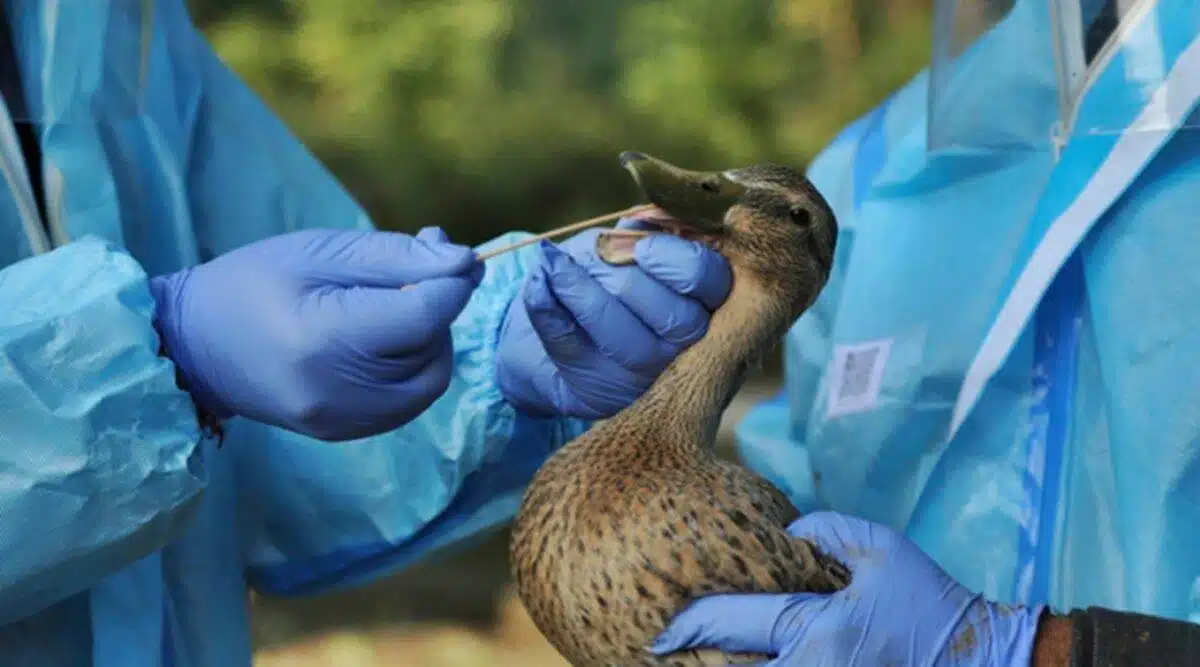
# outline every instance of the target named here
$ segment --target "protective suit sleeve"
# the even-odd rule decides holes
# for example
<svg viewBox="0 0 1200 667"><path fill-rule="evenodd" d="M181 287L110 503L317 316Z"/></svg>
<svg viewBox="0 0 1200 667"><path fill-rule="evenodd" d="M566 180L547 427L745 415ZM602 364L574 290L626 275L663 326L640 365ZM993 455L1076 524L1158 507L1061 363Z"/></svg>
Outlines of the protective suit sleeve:
<svg viewBox="0 0 1200 667"><path fill-rule="evenodd" d="M524 486L547 455L585 429L589 422L526 415L504 400L495 379L496 347L505 312L539 258L536 245L488 261L483 281L453 325L454 371L447 392L415 420L387 434L334 444L240 418L227 422L224 449L233 458L237 489L237 519L249 583L261 593L280 595L306 594L365 581L405 566L433 551L460 542L508 521L515 514ZM190 60L202 89L192 117L193 152L188 177L189 201L199 249L204 256L217 255L272 234L308 228L371 228L372 222L342 186L205 44L193 44ZM493 240L484 247L496 247L524 237L516 233ZM412 220L405 226L410 232L438 221Z"/></svg>
<svg viewBox="0 0 1200 667"><path fill-rule="evenodd" d="M120 249L89 236L43 255L17 262L0 271L0 417L0 625L28 616L91 585L168 543L187 522L206 482L200 454L201 434L190 397L176 386L174 365L159 354L159 340L153 325L154 305L142 267Z"/></svg>

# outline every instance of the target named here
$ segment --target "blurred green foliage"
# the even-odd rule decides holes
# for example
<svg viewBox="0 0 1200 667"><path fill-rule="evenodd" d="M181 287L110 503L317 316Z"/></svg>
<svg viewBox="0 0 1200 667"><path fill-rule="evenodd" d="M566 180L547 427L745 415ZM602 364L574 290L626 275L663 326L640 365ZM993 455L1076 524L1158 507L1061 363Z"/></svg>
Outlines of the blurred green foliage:
<svg viewBox="0 0 1200 667"><path fill-rule="evenodd" d="M539 230L635 203L636 193L615 157L623 149L645 150L694 167L725 167L769 159L802 166L847 123L871 108L925 65L929 56L931 0L256 0L190 0L194 15L220 54L336 173L382 227L410 231L425 225L442 225L457 242L478 243L511 229Z"/></svg>

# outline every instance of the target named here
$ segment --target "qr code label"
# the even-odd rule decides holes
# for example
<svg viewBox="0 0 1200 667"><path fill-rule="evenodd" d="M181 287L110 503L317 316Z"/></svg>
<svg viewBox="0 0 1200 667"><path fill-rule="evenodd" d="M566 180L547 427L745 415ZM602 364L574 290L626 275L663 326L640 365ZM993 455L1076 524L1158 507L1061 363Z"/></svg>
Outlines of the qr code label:
<svg viewBox="0 0 1200 667"><path fill-rule="evenodd" d="M879 402L883 373L891 349L892 339L835 346L830 372L829 397L827 417L832 418L874 409Z"/></svg>

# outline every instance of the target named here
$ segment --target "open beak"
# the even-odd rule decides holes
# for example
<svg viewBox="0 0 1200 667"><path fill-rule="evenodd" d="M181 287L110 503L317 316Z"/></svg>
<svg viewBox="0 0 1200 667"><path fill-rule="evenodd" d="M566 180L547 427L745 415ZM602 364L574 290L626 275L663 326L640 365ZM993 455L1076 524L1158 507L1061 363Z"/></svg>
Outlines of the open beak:
<svg viewBox="0 0 1200 667"><path fill-rule="evenodd" d="M620 163L632 176L646 198L660 210L661 214L648 217L647 221L666 227L673 227L687 235L717 235L723 232L726 212L740 200L746 189L720 172L703 172L686 170L640 152L627 151L620 153Z"/></svg>

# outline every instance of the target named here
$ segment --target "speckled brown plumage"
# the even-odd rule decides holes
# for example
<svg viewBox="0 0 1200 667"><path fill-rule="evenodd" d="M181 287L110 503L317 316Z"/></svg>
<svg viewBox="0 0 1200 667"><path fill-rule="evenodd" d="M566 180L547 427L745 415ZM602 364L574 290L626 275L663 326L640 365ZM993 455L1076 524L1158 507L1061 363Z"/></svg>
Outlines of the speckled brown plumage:
<svg viewBox="0 0 1200 667"><path fill-rule="evenodd" d="M601 422L552 456L533 479L514 525L511 554L518 591L535 624L559 652L576 666L697 666L761 660L763 656L726 656L714 651L692 651L658 658L646 649L692 599L717 592L831 592L849 583L849 571L806 541L793 539L784 530L799 514L783 494L754 472L717 458L711 448L722 413L741 384L746 370L781 339L793 320L811 304L827 279L836 241L836 224L826 203L801 174L781 167L759 166L732 173L749 188L725 215L723 231L708 239L731 262L734 286L724 305L714 314L704 338L679 356L640 400L609 420Z"/></svg>

